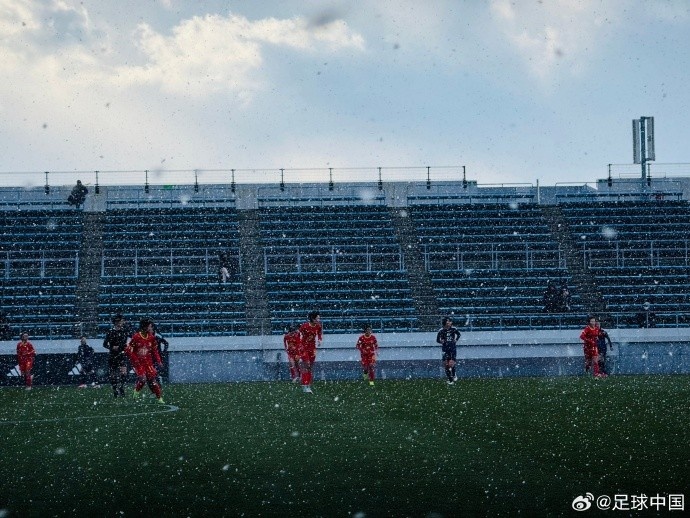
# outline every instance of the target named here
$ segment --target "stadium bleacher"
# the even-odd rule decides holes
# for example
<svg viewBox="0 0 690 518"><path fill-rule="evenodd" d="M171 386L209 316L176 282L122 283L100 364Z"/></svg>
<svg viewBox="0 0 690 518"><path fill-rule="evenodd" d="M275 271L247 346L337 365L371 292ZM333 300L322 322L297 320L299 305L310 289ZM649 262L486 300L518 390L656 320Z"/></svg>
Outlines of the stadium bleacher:
<svg viewBox="0 0 690 518"><path fill-rule="evenodd" d="M74 336L76 291L78 271L78 255L82 236L83 222L82 213L78 211L56 210L22 210L0 210L0 252L2 259L0 273L0 307L6 315L14 334L24 331L37 338L61 338Z"/></svg>
<svg viewBox="0 0 690 518"><path fill-rule="evenodd" d="M417 329L417 320L408 280L404 269L403 258L388 210L383 206L365 205L346 207L300 207L264 208L260 210L261 240L265 252L267 293L271 312L273 332L278 333L291 323L303 320L310 310L318 309L326 327L332 332L359 332L364 322L370 322L377 331L408 331Z"/></svg>
<svg viewBox="0 0 690 518"><path fill-rule="evenodd" d="M675 326L679 324L677 313L690 311L690 300L687 295L690 266L688 250L690 241L690 208L686 201L637 201L602 203L571 203L562 207L574 240L579 243L579 252L587 269L596 279L609 310L613 313L627 314L627 325L641 325L640 317L650 311L655 314L654 324Z"/></svg>
<svg viewBox="0 0 690 518"><path fill-rule="evenodd" d="M199 335L246 334L243 286L240 277L238 214L234 208L166 208L160 209L107 210L103 231L103 259L98 313L103 331L114 313L120 312L134 319L154 314L162 333L181 335ZM228 283L220 284L218 272L218 256L223 252L236 265Z"/></svg>
<svg viewBox="0 0 690 518"><path fill-rule="evenodd" d="M355 197L315 203L260 203L255 212L260 270L272 333L281 333L288 324L303 321L310 309L319 309L328 332L357 333L369 321L377 332L420 331L419 286L413 286L395 217L382 195L367 202ZM586 312L576 281L545 213L534 200L458 203L416 195L405 209L418 239L422 268L429 278L439 313L456 315L457 323L474 330L579 327ZM102 254L98 271L97 315L100 334L106 330L113 314L120 311L133 320L154 315L164 334L192 336L241 335L249 333L241 234L241 214L238 208L179 204L175 206L105 208L102 221ZM623 201L569 201L560 205L582 267L593 276L618 327L640 325L641 318L660 326L687 325L689 310L690 207L684 200L629 200ZM78 292L87 214L79 210L27 208L0 210L1 251L2 255L0 309L7 315L15 334L24 328L37 338L73 338L78 331ZM544 314L542 298L549 282L568 285L572 295L570 312ZM230 281L221 285L218 275L218 254L226 253L233 264Z"/></svg>
<svg viewBox="0 0 690 518"><path fill-rule="evenodd" d="M568 285L572 293L572 314L582 310L579 298L561 256L558 243L552 235L542 213L536 204L495 203L464 205L417 205L410 208L410 215L417 230L440 310L445 314L459 314L466 325L476 329L514 328L525 329L537 325L561 327L579 325L578 317L566 315L540 315L543 311L543 295L549 282Z"/></svg>

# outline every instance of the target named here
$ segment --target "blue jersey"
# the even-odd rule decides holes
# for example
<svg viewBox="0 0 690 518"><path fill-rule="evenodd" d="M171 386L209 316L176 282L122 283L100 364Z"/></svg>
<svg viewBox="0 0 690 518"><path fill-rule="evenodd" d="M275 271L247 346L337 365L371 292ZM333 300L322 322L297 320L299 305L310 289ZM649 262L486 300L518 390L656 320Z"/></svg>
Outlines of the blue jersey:
<svg viewBox="0 0 690 518"><path fill-rule="evenodd" d="M600 328L599 332L599 336L597 340L597 346L599 354L606 355L607 351L607 342L610 347L611 342L610 338L607 332Z"/></svg>
<svg viewBox="0 0 690 518"><path fill-rule="evenodd" d="M452 326L446 329L445 327L440 329L437 335L437 343L441 344L443 351L451 351L456 349L457 343L460 337L460 332L456 327Z"/></svg>

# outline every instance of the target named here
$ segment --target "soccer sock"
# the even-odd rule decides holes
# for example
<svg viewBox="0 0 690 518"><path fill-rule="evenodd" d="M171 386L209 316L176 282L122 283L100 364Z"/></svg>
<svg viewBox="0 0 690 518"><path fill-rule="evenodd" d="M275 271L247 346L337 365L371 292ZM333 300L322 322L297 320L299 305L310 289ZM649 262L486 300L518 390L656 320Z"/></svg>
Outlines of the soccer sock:
<svg viewBox="0 0 690 518"><path fill-rule="evenodd" d="M27 374L25 378L25 383L27 387L31 387L32 385L32 376L31 374Z"/></svg>
<svg viewBox="0 0 690 518"><path fill-rule="evenodd" d="M309 380L308 376L309 372L305 370L301 374L301 384L303 385L307 385L309 384Z"/></svg>
<svg viewBox="0 0 690 518"><path fill-rule="evenodd" d="M445 370L446 375L449 381L452 381L451 367L446 367Z"/></svg>
<svg viewBox="0 0 690 518"><path fill-rule="evenodd" d="M452 377L455 377L456 375L456 368L457 367L453 366L451 368L451 373Z"/></svg>
<svg viewBox="0 0 690 518"><path fill-rule="evenodd" d="M136 384L135 382L135 391L138 392L142 389L145 384L145 381L140 380L137 380Z"/></svg>
<svg viewBox="0 0 690 518"><path fill-rule="evenodd" d="M308 383L306 384L311 385L312 383L313 375L311 370L307 372L307 377Z"/></svg>
<svg viewBox="0 0 690 518"><path fill-rule="evenodd" d="M153 380L152 380L148 382L149 387L151 390L155 395L157 399L161 399L162 393L161 388L157 381Z"/></svg>
<svg viewBox="0 0 690 518"><path fill-rule="evenodd" d="M369 381L374 381L375 377L375 372L373 367L369 367L368 372Z"/></svg>
<svg viewBox="0 0 690 518"><path fill-rule="evenodd" d="M593 373L595 376L599 375L599 368L598 361L594 361L592 366L593 372Z"/></svg>
<svg viewBox="0 0 690 518"><path fill-rule="evenodd" d="M297 368L293 366L291 366L289 370L290 370L290 375L291 379L293 379L297 377L299 373Z"/></svg>

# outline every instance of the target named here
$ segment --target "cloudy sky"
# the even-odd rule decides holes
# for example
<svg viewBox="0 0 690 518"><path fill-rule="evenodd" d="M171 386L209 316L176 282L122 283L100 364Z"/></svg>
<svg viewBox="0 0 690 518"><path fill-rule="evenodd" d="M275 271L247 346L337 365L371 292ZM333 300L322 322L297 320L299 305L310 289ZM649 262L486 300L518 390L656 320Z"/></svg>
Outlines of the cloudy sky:
<svg viewBox="0 0 690 518"><path fill-rule="evenodd" d="M607 163L632 163L631 120L643 116L655 116L657 162L690 163L690 3L683 0L627 0L359 1L275 0L249 1L117 0L0 0L0 184L19 181L32 171L155 171L163 178L167 171L198 169L210 180L209 170L234 168L240 170L317 169L317 177L333 169L418 168L432 167L432 175L451 172L433 167L466 165L468 177L482 183L519 182L585 182L606 176ZM269 173L256 172L250 178L258 181Z"/></svg>

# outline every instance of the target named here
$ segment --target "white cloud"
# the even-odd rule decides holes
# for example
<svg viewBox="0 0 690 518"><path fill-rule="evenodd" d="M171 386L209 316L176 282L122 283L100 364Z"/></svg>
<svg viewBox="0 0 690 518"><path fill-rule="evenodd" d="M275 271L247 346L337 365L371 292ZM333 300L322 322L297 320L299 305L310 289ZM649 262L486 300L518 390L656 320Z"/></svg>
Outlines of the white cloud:
<svg viewBox="0 0 690 518"><path fill-rule="evenodd" d="M602 19L613 20L604 11L615 12L618 2L611 2L605 5L593 0L583 0L576 2L560 0L537 2L512 2L508 0L493 0L491 4L491 13L499 34L505 41L522 59L533 76L546 85L559 79L560 74L577 75L586 65L587 59L596 48L602 29Z"/></svg>
<svg viewBox="0 0 690 518"><path fill-rule="evenodd" d="M304 52L336 52L343 49L364 50L364 39L359 35L352 32L344 21L338 19L315 27L302 17L280 20L273 18L251 21L244 17L236 15L223 16L207 15L186 20L174 27L169 35L160 34L147 24L140 24L136 37L139 48L146 58L145 64L136 67L122 66L118 68L117 81L121 83L159 85L168 92L198 96L221 91L232 91L248 99L260 83L257 77L264 62L263 45L282 46Z"/></svg>

